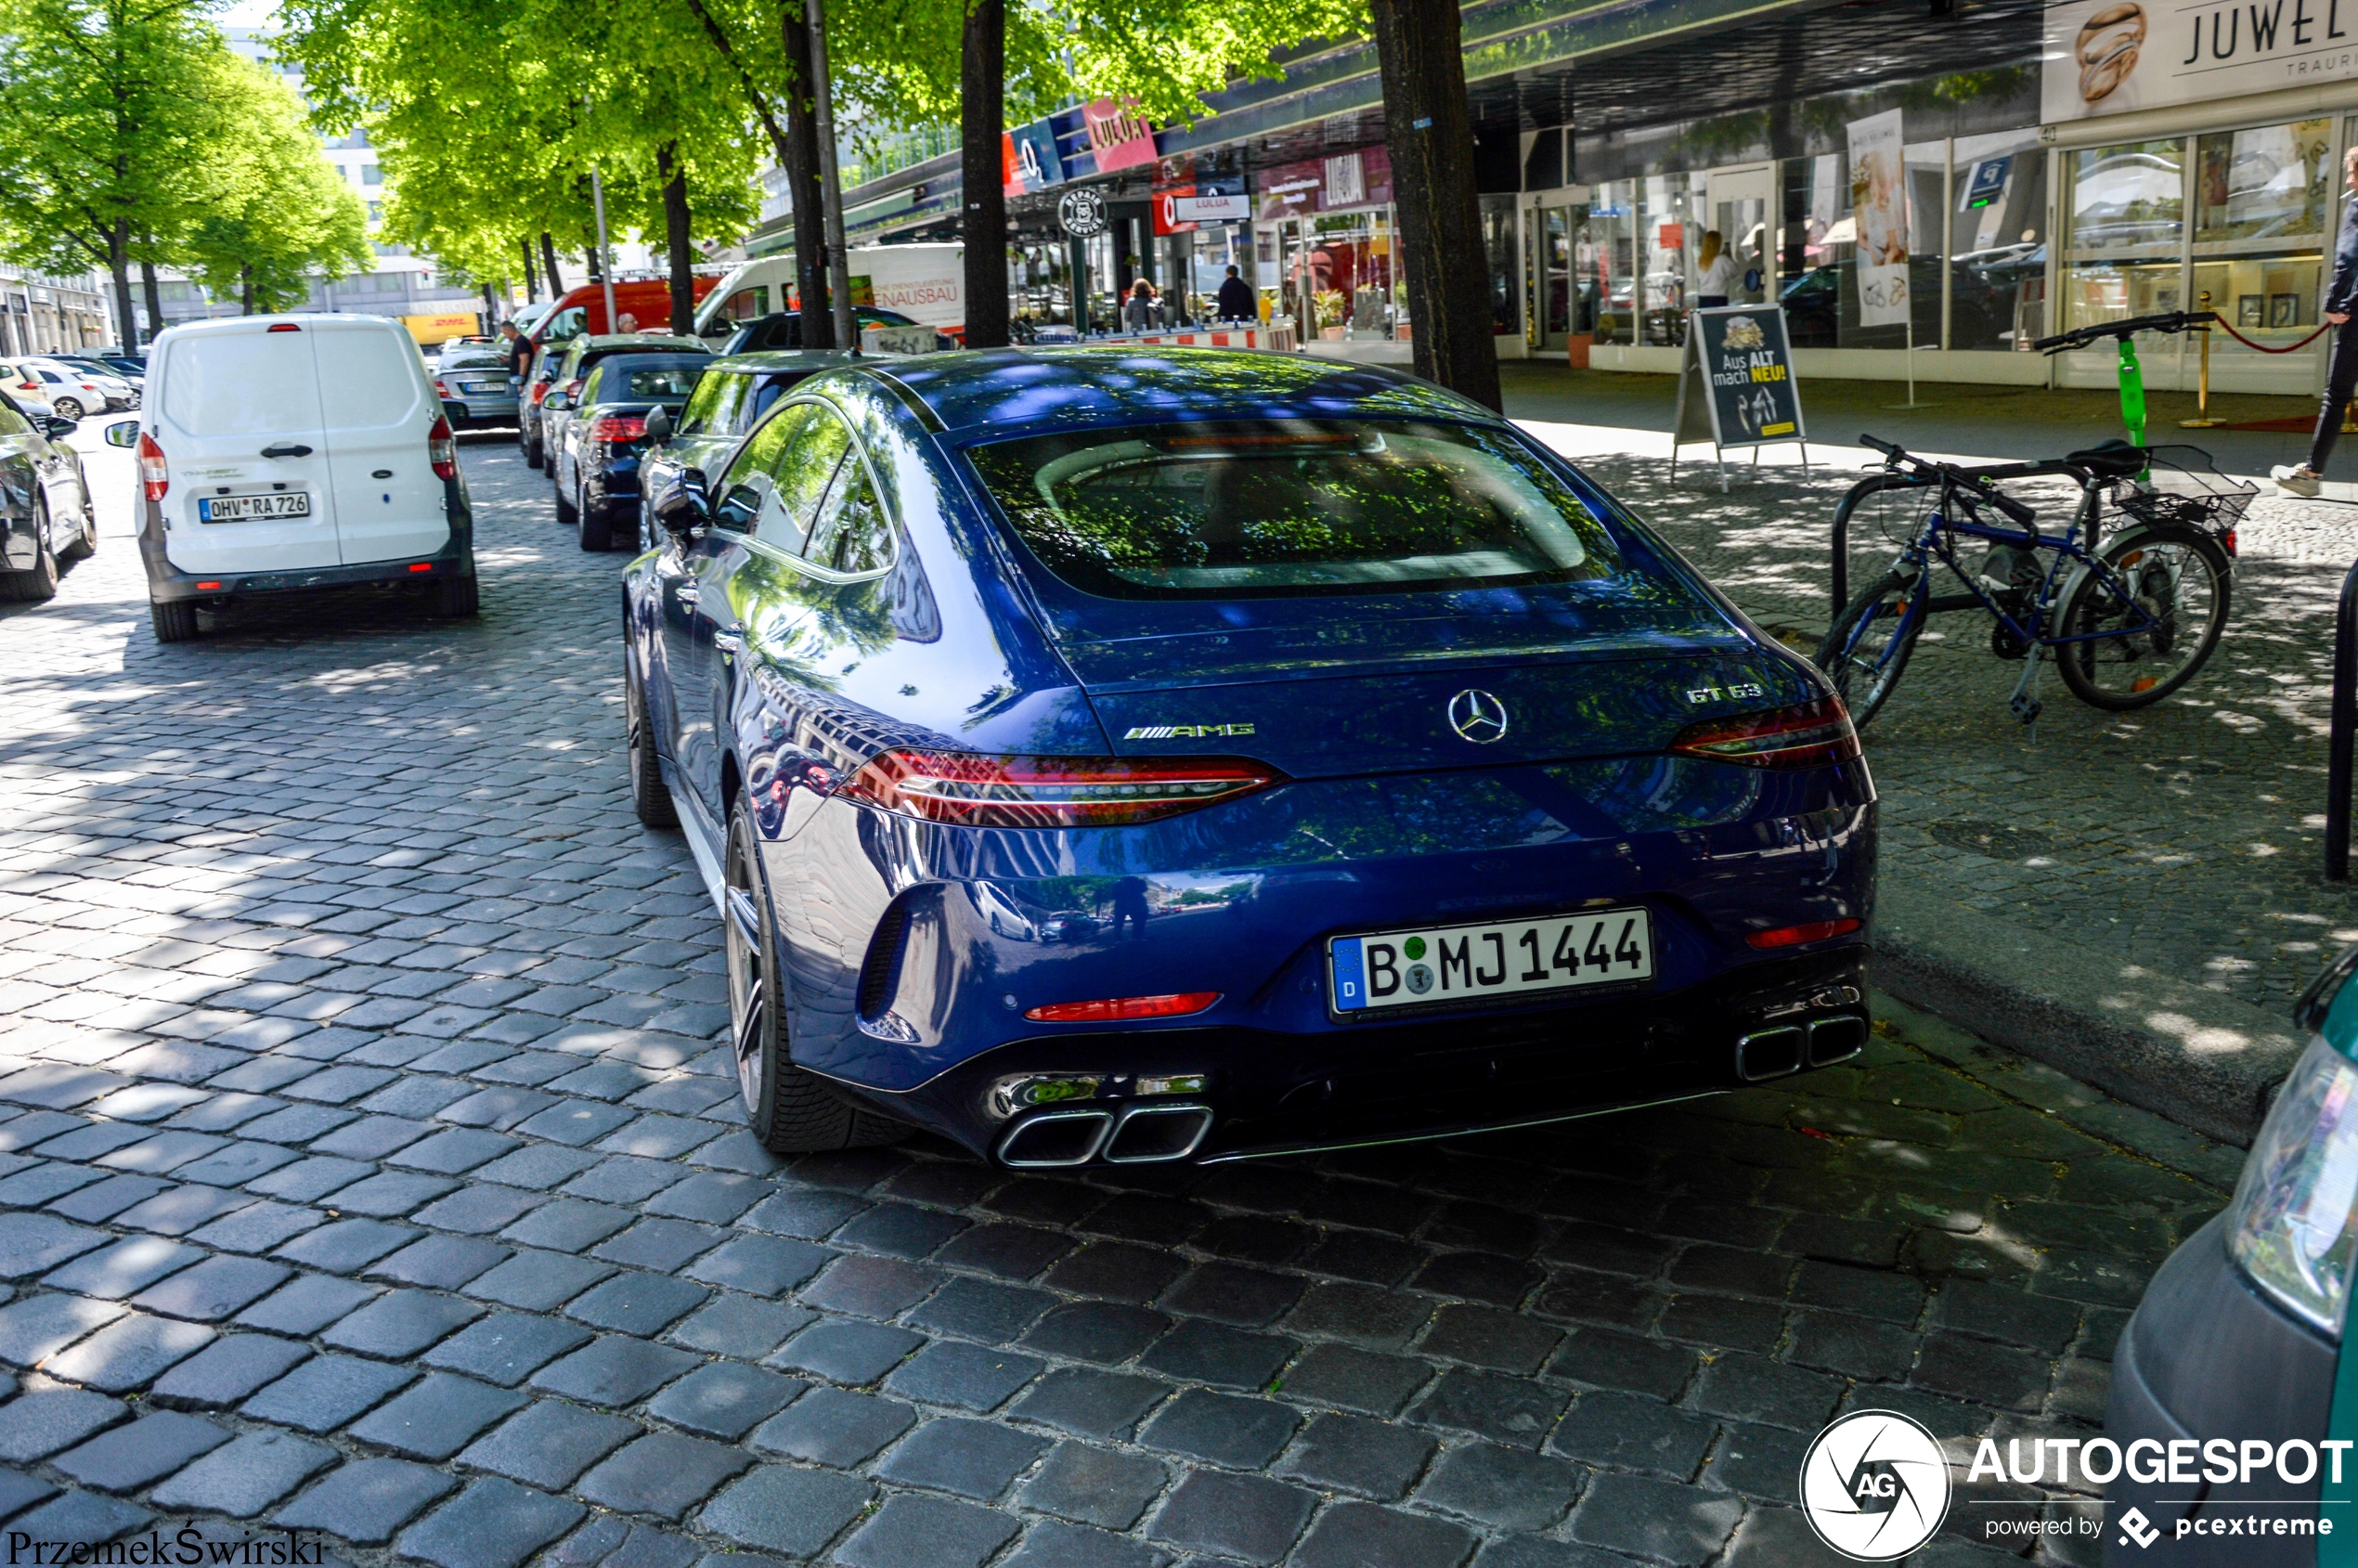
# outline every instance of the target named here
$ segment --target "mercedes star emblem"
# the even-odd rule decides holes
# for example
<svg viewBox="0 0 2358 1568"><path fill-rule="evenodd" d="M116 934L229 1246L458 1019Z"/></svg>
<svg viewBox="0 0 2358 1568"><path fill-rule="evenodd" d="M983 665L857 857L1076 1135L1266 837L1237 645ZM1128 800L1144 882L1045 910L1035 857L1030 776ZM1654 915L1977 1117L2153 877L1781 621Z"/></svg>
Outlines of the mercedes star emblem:
<svg viewBox="0 0 2358 1568"><path fill-rule="evenodd" d="M1508 713L1501 700L1486 691L1470 688L1459 692L1450 701L1447 710L1450 724L1457 733L1469 742L1479 745L1489 744L1503 738L1509 728Z"/></svg>

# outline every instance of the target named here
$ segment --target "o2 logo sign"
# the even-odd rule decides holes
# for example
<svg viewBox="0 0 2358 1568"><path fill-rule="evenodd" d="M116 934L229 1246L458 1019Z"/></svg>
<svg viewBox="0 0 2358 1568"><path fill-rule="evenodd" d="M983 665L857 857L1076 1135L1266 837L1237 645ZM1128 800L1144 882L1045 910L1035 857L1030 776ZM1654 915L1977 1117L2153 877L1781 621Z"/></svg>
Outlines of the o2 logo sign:
<svg viewBox="0 0 2358 1568"><path fill-rule="evenodd" d="M1799 1478L1800 1503L1811 1528L1831 1549L1855 1562L1880 1562L1900 1559L1923 1546L1938 1531L1951 1501L1951 1477L1939 1445L1926 1428L1904 1415L1885 1410L1864 1410L1839 1419L1819 1433L1804 1458Z"/></svg>

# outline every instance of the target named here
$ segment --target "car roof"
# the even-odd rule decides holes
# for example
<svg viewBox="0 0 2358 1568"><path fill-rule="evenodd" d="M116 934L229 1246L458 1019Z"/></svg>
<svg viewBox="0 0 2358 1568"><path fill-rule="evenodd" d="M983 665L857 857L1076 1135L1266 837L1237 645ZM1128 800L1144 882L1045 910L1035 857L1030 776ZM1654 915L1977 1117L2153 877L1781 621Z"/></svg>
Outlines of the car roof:
<svg viewBox="0 0 2358 1568"><path fill-rule="evenodd" d="M703 349L699 341L683 335L667 333L588 334L573 341L577 349L625 349L641 345L655 348L676 349L682 344L694 345L701 352L708 354L708 349Z"/></svg>
<svg viewBox="0 0 2358 1568"><path fill-rule="evenodd" d="M709 356L678 353L650 353L611 355L602 357L597 368L602 372L611 371L618 368L627 373L636 369L706 369L713 363Z"/></svg>
<svg viewBox="0 0 2358 1568"><path fill-rule="evenodd" d="M815 373L820 370L872 362L865 357L849 350L768 350L745 353L715 358L710 363L710 369L731 371L795 370Z"/></svg>
<svg viewBox="0 0 2358 1568"><path fill-rule="evenodd" d="M887 375L923 401L947 429L1038 423L1099 425L1149 418L1337 418L1373 414L1497 421L1499 415L1453 392L1383 367L1274 353L1211 348L1080 346L1025 350L981 350L867 362L874 373Z"/></svg>

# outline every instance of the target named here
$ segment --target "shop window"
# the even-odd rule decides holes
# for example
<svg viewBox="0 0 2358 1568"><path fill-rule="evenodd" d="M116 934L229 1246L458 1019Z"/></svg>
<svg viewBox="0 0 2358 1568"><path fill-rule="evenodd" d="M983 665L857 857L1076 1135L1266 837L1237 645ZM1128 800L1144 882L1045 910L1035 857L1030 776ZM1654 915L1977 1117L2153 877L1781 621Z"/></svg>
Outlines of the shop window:
<svg viewBox="0 0 2358 1568"><path fill-rule="evenodd" d="M2316 326L2335 170L2331 120L2321 118L2196 137L2193 289L2197 308L2207 293L2209 305L2244 334L2306 331Z"/></svg>
<svg viewBox="0 0 2358 1568"><path fill-rule="evenodd" d="M2046 154L2035 128L1956 139L1952 182L1950 348L1961 350L2021 350L2046 334Z"/></svg>
<svg viewBox="0 0 2358 1568"><path fill-rule="evenodd" d="M2128 317L2177 310L2183 305L2180 250L2184 214L2184 145L2174 138L2091 149L2071 152L2066 165L2070 178L2069 263L2063 275L2063 327L2066 330Z"/></svg>
<svg viewBox="0 0 2358 1568"><path fill-rule="evenodd" d="M1589 210L1589 241L1593 252L1583 271L1594 279L1596 291L1595 338L1599 343L1634 344L1637 331L1636 275L1637 245L1636 182L1626 180L1602 183Z"/></svg>
<svg viewBox="0 0 2358 1568"><path fill-rule="evenodd" d="M1644 268L1636 281L1635 297L1639 343L1660 346L1683 346L1695 254L1704 229L1704 175L1666 175L1633 182L1638 192L1638 220L1633 251Z"/></svg>

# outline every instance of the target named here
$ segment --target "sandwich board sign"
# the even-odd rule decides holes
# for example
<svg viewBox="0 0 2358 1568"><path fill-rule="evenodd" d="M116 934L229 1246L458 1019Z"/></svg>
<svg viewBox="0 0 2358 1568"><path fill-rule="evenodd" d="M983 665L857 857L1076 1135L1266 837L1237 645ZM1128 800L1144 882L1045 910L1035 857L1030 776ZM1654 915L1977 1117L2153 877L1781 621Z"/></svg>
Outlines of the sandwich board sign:
<svg viewBox="0 0 2358 1568"><path fill-rule="evenodd" d="M1678 447L1707 441L1716 447L1724 493L1728 485L1723 453L1729 448L1754 447L1775 444L1799 444L1805 468L1807 464L1806 434L1782 307L1761 304L1697 309L1690 313L1674 427L1671 477L1675 480Z"/></svg>

